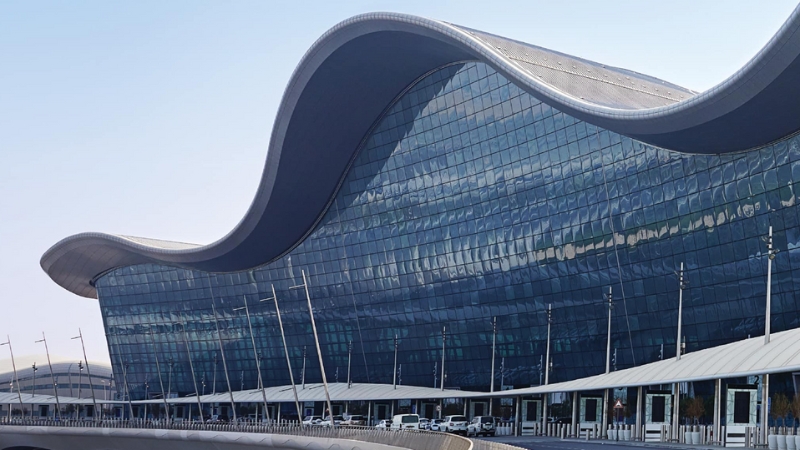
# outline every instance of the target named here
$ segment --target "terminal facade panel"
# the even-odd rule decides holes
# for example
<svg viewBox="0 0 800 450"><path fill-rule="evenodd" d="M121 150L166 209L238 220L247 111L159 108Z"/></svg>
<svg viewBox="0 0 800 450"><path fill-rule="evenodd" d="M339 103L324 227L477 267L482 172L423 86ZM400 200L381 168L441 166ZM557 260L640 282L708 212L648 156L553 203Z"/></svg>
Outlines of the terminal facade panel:
<svg viewBox="0 0 800 450"><path fill-rule="evenodd" d="M171 393L194 393L186 344L190 350L199 389L206 393L228 391L211 306L215 304L232 389L257 388L256 366L245 311L233 311L248 302L265 384L271 386L290 383L273 302L271 284L277 292L296 381L300 382L305 351L306 382L321 381L304 290L288 288L302 283L301 270L306 270L328 381L347 381L348 353L352 347L351 379L358 383L392 383L395 334L399 339L400 383L433 387L441 384L442 332L445 327L445 386L474 390L489 389L493 317L497 318L496 390L502 384L517 387L536 385L544 378L539 367L545 353L548 303L553 305L551 383L602 373L605 366L607 307L604 296L610 286L613 292L612 346L619 369L658 360L675 356L678 285L675 273L683 261L689 285L684 294L684 329L688 352L763 334L766 285L765 235L771 224L778 253L773 268L772 331L798 327L795 279L800 279L796 185L800 180L800 139L792 136L758 149L722 155L686 154L652 146L571 117L540 101L480 61L444 65L413 82L375 121L332 200L313 232L280 259L249 271L218 274L154 264L132 265L111 270L95 281L118 387L124 373L134 399L158 385L158 365Z"/></svg>

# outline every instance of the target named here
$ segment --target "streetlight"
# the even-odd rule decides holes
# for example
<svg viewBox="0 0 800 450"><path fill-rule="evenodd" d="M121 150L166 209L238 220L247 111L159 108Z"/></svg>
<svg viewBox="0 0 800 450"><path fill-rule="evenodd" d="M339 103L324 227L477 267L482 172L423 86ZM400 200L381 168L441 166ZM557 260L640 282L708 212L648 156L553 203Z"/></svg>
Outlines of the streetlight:
<svg viewBox="0 0 800 450"><path fill-rule="evenodd" d="M35 341L35 343L44 343L49 367L51 375L51 379L53 384L55 397L56 401L57 411L58 417L61 418L60 403L57 390L57 384L53 370L49 353L49 350L44 332L42 332L43 338L44 339Z"/></svg>
<svg viewBox="0 0 800 450"><path fill-rule="evenodd" d="M82 399L82 373L84 368L83 361L79 361L78 363L79 371L79 380L78 399ZM80 419L80 402L77 406L76 411L76 419Z"/></svg>
<svg viewBox="0 0 800 450"><path fill-rule="evenodd" d="M550 360L550 338L552 318L552 304L548 304L547 311L547 331L545 364L545 385L549 385L549 376L551 363ZM548 405L549 396L545 393L544 395L542 421L542 429L545 430L547 425Z"/></svg>
<svg viewBox="0 0 800 450"><path fill-rule="evenodd" d="M352 345L352 340L350 340L348 344L348 365L347 376L347 380L348 390L351 386L351 367Z"/></svg>
<svg viewBox="0 0 800 450"><path fill-rule="evenodd" d="M446 326L443 326L442 333L442 353L441 376L441 390L444 391L445 377L445 362L446 340Z"/></svg>
<svg viewBox="0 0 800 450"><path fill-rule="evenodd" d="M611 327L612 313L614 306L612 290L612 286L609 286L608 294L605 296L607 301L608 309L607 340L606 374L610 373L611 361ZM608 420L609 389L605 389L604 392L602 425L603 429L601 433L603 437L607 436Z"/></svg>
<svg viewBox="0 0 800 450"><path fill-rule="evenodd" d="M497 326L496 315L492 321L493 336L492 343L492 348L491 371L490 392L494 393L495 371L496 342ZM489 404L489 413L491 416L493 409L493 397L491 397Z"/></svg>
<svg viewBox="0 0 800 450"><path fill-rule="evenodd" d="M79 327L79 335L70 339L80 339L82 347L84 357L85 365L90 386L93 403L93 421L97 415L97 406L95 393L88 361L81 329Z"/></svg>
<svg viewBox="0 0 800 450"><path fill-rule="evenodd" d="M679 272L676 273L679 283L679 298L678 321L676 347L676 361L680 361L682 354L682 302L683 292L687 284L684 274L684 263L681 261ZM673 428L672 439L677 442L679 439L679 432L678 427L679 417L680 383L674 383L673 390L674 390L673 409Z"/></svg>
<svg viewBox="0 0 800 450"><path fill-rule="evenodd" d="M36 378L36 373L38 370L38 366L37 368L35 361L32 366L33 373L33 377L32 398L31 402L35 401ZM31 407L31 420L33 417L33 409L34 404L32 402Z"/></svg>
<svg viewBox="0 0 800 450"><path fill-rule="evenodd" d="M773 239L772 226L769 226L768 235L766 239L768 260L767 261L767 278L766 301L765 326L765 345L770 344L771 330L771 274L772 262L779 250L773 248ZM767 399L762 402L761 414L762 430L762 442L767 442L768 407L763 406L768 404L769 394L769 374L763 374L762 399Z"/></svg>
<svg viewBox="0 0 800 450"><path fill-rule="evenodd" d="M250 336L254 354L254 358L256 365L257 373L258 389L261 391L264 409L264 416L266 417L268 424L270 421L270 417L268 409L267 400L261 372L261 367L252 326L251 317L249 313L249 309L246 296L243 297L244 307L234 308L233 311L245 310ZM243 371L242 374L242 385L241 390L243 390Z"/></svg>
<svg viewBox="0 0 800 450"><path fill-rule="evenodd" d="M3 343L0 343L0 346L4 345L8 345L11 354L13 373L14 371L14 379L17 386L19 402L21 408L20 413L24 418L24 406L21 395L21 388L17 374L13 352L12 346L11 345L10 338L7 334L7 341ZM9 392L13 392L12 388Z"/></svg>
<svg viewBox="0 0 800 450"><path fill-rule="evenodd" d="M397 387L397 365L398 343L398 336L399 335L395 334L394 341L394 360L393 381L393 388L396 389Z"/></svg>

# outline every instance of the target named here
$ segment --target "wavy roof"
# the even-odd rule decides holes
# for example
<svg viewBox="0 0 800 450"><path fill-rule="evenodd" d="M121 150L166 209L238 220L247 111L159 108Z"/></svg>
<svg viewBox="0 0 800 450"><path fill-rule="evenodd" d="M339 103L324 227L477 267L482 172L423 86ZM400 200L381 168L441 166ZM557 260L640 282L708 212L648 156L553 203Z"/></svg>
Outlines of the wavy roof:
<svg viewBox="0 0 800 450"><path fill-rule="evenodd" d="M453 62L472 60L484 62L534 96L579 119L656 146L692 153L719 153L739 151L764 145L800 130L800 10L799 6L765 47L736 73L707 92L697 93L652 77L611 67L441 21L394 13L376 13L357 16L338 24L317 40L304 56L291 77L276 116L261 182L248 212L232 231L214 243L203 246L97 233L84 233L66 238L49 249L41 258L41 266L56 283L80 296L96 298L93 280L113 268L144 263L155 263L214 272L240 271L262 265L282 256L313 230L332 200L364 136L384 110L409 84L429 71Z"/></svg>

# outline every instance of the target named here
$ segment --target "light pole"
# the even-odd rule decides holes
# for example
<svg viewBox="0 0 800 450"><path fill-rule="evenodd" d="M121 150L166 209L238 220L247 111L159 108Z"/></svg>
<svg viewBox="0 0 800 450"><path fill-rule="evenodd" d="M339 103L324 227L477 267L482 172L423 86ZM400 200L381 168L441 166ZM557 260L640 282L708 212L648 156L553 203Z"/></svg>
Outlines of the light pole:
<svg viewBox="0 0 800 450"><path fill-rule="evenodd" d="M32 402L33 402L35 400L36 380L36 373L38 370L38 366L37 368L35 361L32 366L33 374L33 381L32 398ZM31 419L33 418L33 414L34 404L32 403L31 407Z"/></svg>
<svg viewBox="0 0 800 450"><path fill-rule="evenodd" d="M446 328L447 327L443 326L442 333L442 353L441 376L441 390L444 391L445 377L445 361L446 339Z"/></svg>
<svg viewBox="0 0 800 450"><path fill-rule="evenodd" d="M331 427L335 429L335 424L333 418L333 414L325 369L317 331L308 287L306 278L305 271L301 270L303 280L303 284L290 287L290 289L304 288L307 300L311 323L319 360L323 384L329 416L331 417Z"/></svg>
<svg viewBox="0 0 800 450"><path fill-rule="evenodd" d="M51 379L54 387L54 391L56 402L57 411L59 419L61 419L60 403L58 394L57 389L57 384L53 370L49 353L49 350L44 332L42 332L43 339L35 341L35 343L44 343L49 367L51 375Z"/></svg>
<svg viewBox="0 0 800 450"><path fill-rule="evenodd" d="M767 278L766 301L765 326L765 345L770 344L771 326L771 273L772 263L778 250L774 249L773 244L773 239L772 226L769 226L768 235L766 240L768 260L767 263ZM768 434L768 414L769 412L767 407L769 399L769 374L763 374L762 393L761 424L762 443L766 443Z"/></svg>
<svg viewBox="0 0 800 450"><path fill-rule="evenodd" d="M217 355L215 352L213 360L214 368L213 378L212 385L212 395L215 395L216 391L216 382L218 367L218 362Z"/></svg>
<svg viewBox="0 0 800 450"><path fill-rule="evenodd" d="M303 426L302 415L299 403L299 399L294 379L286 340L277 297L275 290L274 285L271 285L272 292L278 320L287 364L294 396L298 417L302 426ZM304 346L303 355L303 386L304 388L305 372L305 348ZM270 299L259 300L262 301L266 301Z"/></svg>
<svg viewBox="0 0 800 450"><path fill-rule="evenodd" d="M7 341L3 343L0 343L0 346L4 345L8 345L11 356L13 372L14 374L14 381L17 385L18 397L21 409L20 408L20 413L23 418L24 416L24 406L21 395L21 388L19 383L19 379L18 379L13 351L9 336L7 334ZM10 391L13 392L13 389Z"/></svg>
<svg viewBox="0 0 800 450"><path fill-rule="evenodd" d="M301 373L301 380L302 388L304 391L305 387L305 383L306 365L307 347L305 345L303 348L303 363Z"/></svg>
<svg viewBox="0 0 800 450"><path fill-rule="evenodd" d="M606 294L606 299L608 307L607 341L607 352L605 374L610 373L611 361L611 328L612 312L614 307L613 300L612 288L610 285L607 296ZM601 437L607 437L608 418L609 388L604 390L603 409L602 428Z"/></svg>
<svg viewBox="0 0 800 450"><path fill-rule="evenodd" d="M81 329L79 327L79 335L70 339L80 339L82 347L87 374L90 386L93 404L93 421L97 415L97 406L95 393L89 365L87 356L86 355L86 351Z"/></svg>
<svg viewBox="0 0 800 450"><path fill-rule="evenodd" d="M683 292L687 284L684 273L684 263L681 262L678 274L677 272L679 284L679 298L678 321L677 331L676 354L676 361L680 361L682 354L682 314ZM672 419L673 425L672 440L677 442L679 439L679 432L678 427L679 417L680 383L674 383L673 389L674 393L673 408L673 415Z"/></svg>
<svg viewBox="0 0 800 450"><path fill-rule="evenodd" d="M82 373L84 368L82 360L81 362L80 360L78 364L79 370L79 379L78 398L81 399L82 397ZM76 410L76 419L80 419L80 404L78 404Z"/></svg>
<svg viewBox="0 0 800 450"><path fill-rule="evenodd" d="M547 330L546 351L546 355L544 363L545 373L545 385L549 385L550 361L550 340L552 317L552 304L548 304L547 313ZM542 430L546 430L547 423L549 395L545 393L544 395L542 421Z"/></svg>
<svg viewBox="0 0 800 450"><path fill-rule="evenodd" d="M491 371L490 392L494 393L495 373L495 367L496 345L496 336L497 332L496 315L492 321L492 327L493 331L492 338L492 352L491 367ZM489 414L492 415L493 413L493 396L489 403Z"/></svg>
<svg viewBox="0 0 800 450"><path fill-rule="evenodd" d="M398 336L399 335L395 334L394 341L394 360L393 381L393 388L396 389L397 387L397 364L398 342Z"/></svg>
<svg viewBox="0 0 800 450"><path fill-rule="evenodd" d="M352 340L350 340L348 344L348 364L347 377L347 381L348 389L352 388L351 387L351 367L352 345Z"/></svg>
<svg viewBox="0 0 800 450"><path fill-rule="evenodd" d="M684 276L684 264L685 263L681 262L679 272L677 273L679 281L679 299L678 320L676 350L676 361L680 361L681 357L682 323L682 304L683 290L685 289Z"/></svg>
<svg viewBox="0 0 800 450"><path fill-rule="evenodd" d="M769 227L767 241L767 252L768 256L767 267L767 279L766 302L765 331L765 344L770 344L771 324L771 274L772 262L778 252L773 246L773 239L772 226Z"/></svg>
<svg viewBox="0 0 800 450"><path fill-rule="evenodd" d="M270 422L270 418L267 403L267 399L261 373L261 368L255 341L249 309L246 296L243 297L244 306L239 308L234 308L234 311L243 310L245 311L252 345L254 354L254 359L256 363L258 387L261 391L264 409L264 415L268 423Z"/></svg>

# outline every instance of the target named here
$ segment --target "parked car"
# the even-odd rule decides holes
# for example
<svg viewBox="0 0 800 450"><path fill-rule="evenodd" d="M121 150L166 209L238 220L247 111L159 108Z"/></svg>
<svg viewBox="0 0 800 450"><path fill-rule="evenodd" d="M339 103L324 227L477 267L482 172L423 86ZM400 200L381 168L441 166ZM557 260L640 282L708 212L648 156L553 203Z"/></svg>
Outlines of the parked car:
<svg viewBox="0 0 800 450"><path fill-rule="evenodd" d="M375 428L382 429L386 429L386 430L390 429L392 424L392 420L386 419L385 420L381 420L375 427Z"/></svg>
<svg viewBox="0 0 800 450"><path fill-rule="evenodd" d="M398 414L393 417L392 422L391 428L399 430L407 430L411 429L415 430L419 429L419 415L415 414Z"/></svg>
<svg viewBox="0 0 800 450"><path fill-rule="evenodd" d="M364 426L366 423L366 418L361 415L350 415L347 419L341 422L341 426Z"/></svg>
<svg viewBox="0 0 800 450"><path fill-rule="evenodd" d="M431 423L430 419L424 418L420 418L419 421L419 429L424 430L430 430L430 427Z"/></svg>
<svg viewBox="0 0 800 450"><path fill-rule="evenodd" d="M340 426L344 419L341 415L336 415L332 416L328 416L322 420L319 424L321 426Z"/></svg>
<svg viewBox="0 0 800 450"><path fill-rule="evenodd" d="M432 419L430 422L429 426L429 430L432 431L442 431L441 428L441 424L445 421L442 419Z"/></svg>
<svg viewBox="0 0 800 450"><path fill-rule="evenodd" d="M468 426L467 431L467 435L480 436L484 435L487 436L494 436L496 433L496 418L489 416L475 416Z"/></svg>
<svg viewBox="0 0 800 450"><path fill-rule="evenodd" d="M466 417L462 415L454 415L450 416L446 416L444 420L440 426L441 431L449 432L457 434L467 434L467 429L468 421Z"/></svg>
<svg viewBox="0 0 800 450"><path fill-rule="evenodd" d="M320 416L306 416L303 420L303 425L319 425L322 421L322 417Z"/></svg>

